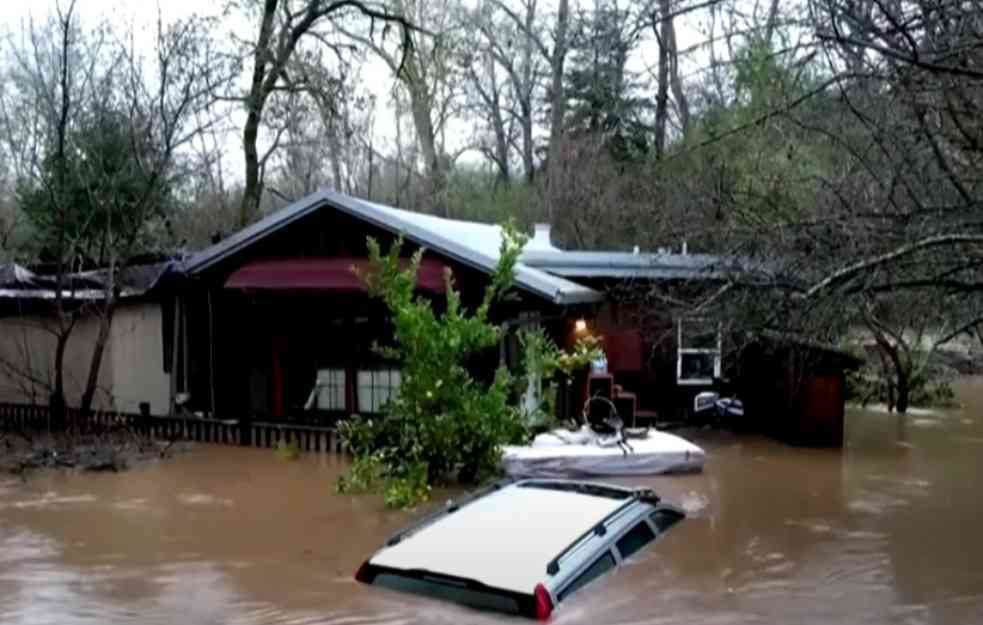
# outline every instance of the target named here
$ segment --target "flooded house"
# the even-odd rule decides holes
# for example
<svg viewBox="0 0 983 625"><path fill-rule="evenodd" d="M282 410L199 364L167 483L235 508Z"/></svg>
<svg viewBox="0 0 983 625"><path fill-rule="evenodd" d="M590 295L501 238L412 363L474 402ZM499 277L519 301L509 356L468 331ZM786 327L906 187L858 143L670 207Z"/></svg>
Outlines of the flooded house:
<svg viewBox="0 0 983 625"><path fill-rule="evenodd" d="M503 230L497 225L449 219L393 208L324 190L299 200L197 253L167 265L161 275L121 295L120 314L114 321L109 360L102 373L103 405L161 415L178 410L209 417L328 422L354 413L377 414L399 387L402 373L373 347L390 339L387 312L379 301L370 297L356 272L367 265L367 237L377 239L384 250L401 238L406 259L421 248L425 250L417 276L418 292L440 308L449 271L465 305L476 305L497 263ZM575 381L556 402L564 417L578 414L588 394L601 394L611 399L627 422L688 418L694 394L717 385L726 361L718 326L695 319L674 319L641 304L624 302L616 293L627 284L678 283L718 285L724 278L719 260L711 256L668 252L569 251L553 246L547 225L537 225L516 266L513 296L494 307L495 320L508 328L499 350L472 363L477 373L490 375L500 363L516 368L522 359L516 333L521 326L542 326L560 345L569 346L586 333L601 337L607 366ZM0 355L13 361L32 340L50 351L41 331L25 334L24 328L43 326L45 292L9 280L6 288L0 283ZM808 418L843 426L843 393L808 403L822 413ZM0 402L44 402L45 392L24 393L23 378L18 383L0 382ZM782 424L795 419L801 394L792 391L784 407L769 403L766 410L783 412ZM827 389L842 389L843 365L835 361L824 378ZM84 358L72 357L72 377L82 376ZM85 349L86 333L73 338L73 349ZM838 444L834 437L823 435L816 443Z"/></svg>

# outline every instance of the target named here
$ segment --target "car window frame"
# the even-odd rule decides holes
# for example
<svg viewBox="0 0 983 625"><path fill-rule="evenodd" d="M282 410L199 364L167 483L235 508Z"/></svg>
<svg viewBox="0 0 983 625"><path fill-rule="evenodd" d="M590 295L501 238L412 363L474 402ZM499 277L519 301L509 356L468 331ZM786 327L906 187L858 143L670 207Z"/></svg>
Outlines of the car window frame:
<svg viewBox="0 0 983 625"><path fill-rule="evenodd" d="M686 519L685 513L670 507L662 506L658 506L647 515L646 518L656 534L656 540L658 540L661 536ZM673 523L664 529L659 527L653 518L653 517L660 512L669 512L677 517Z"/></svg>
<svg viewBox="0 0 983 625"><path fill-rule="evenodd" d="M618 535L611 543L611 547L619 557L618 562L619 565L638 553L645 548L654 543L659 539L660 533L651 520L649 516L655 512L653 511L631 523L622 531ZM618 543L639 525L643 525L647 526L652 535L650 539L629 555L625 556L622 551Z"/></svg>
<svg viewBox="0 0 983 625"><path fill-rule="evenodd" d="M581 590L611 571L616 569L620 565L620 561L616 552L613 547L613 544L606 544L604 550L591 559L587 565L579 569L575 575L556 592L557 601L562 602L572 595ZM585 576L594 566L604 558L610 558L611 566L607 569L586 582L575 588L579 580Z"/></svg>

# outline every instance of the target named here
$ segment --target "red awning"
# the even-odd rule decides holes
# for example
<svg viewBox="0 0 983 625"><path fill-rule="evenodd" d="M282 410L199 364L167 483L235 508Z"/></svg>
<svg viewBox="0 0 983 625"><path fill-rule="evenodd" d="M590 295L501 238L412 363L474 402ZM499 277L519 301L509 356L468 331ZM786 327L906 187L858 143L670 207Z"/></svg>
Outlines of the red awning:
<svg viewBox="0 0 983 625"><path fill-rule="evenodd" d="M352 268L366 269L367 260L342 257L338 258L297 258L258 260L242 266L227 279L224 286L228 289L258 290L331 291L366 291L365 286L353 272ZM445 292L444 280L445 264L436 259L423 258L417 276L419 289L435 292Z"/></svg>

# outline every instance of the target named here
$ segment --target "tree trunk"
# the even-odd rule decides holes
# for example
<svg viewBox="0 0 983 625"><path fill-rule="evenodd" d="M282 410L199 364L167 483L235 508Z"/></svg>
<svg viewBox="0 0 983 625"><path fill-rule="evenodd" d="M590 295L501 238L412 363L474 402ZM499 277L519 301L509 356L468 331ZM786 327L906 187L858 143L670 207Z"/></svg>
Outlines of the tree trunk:
<svg viewBox="0 0 983 625"><path fill-rule="evenodd" d="M239 224L242 228L250 223L258 212L262 191L260 187L258 152L256 145L260 118L259 109L251 108L248 114L243 133L244 158L245 162L245 184L239 216Z"/></svg>
<svg viewBox="0 0 983 625"><path fill-rule="evenodd" d="M437 149L436 135L430 115L431 109L429 98L426 93L421 92L426 86L420 85L410 89L410 105L419 144L423 154L428 186L428 195L425 208L427 212L436 213L440 212L447 216L447 210L445 194L446 186L446 179Z"/></svg>
<svg viewBox="0 0 983 625"><path fill-rule="evenodd" d="M495 132L496 138L496 163L498 170L497 183L507 187L511 181L511 174L509 164L509 153L508 142L503 124L500 115L496 115L496 128Z"/></svg>
<svg viewBox="0 0 983 625"><path fill-rule="evenodd" d="M533 68L534 42L531 35L535 26L535 2L528 2L525 17L525 34L522 55L521 77L522 83L517 90L521 114L522 152L524 171L527 182L532 183L535 175L532 96L534 83Z"/></svg>
<svg viewBox="0 0 983 625"><path fill-rule="evenodd" d="M660 15L653 14L652 27L659 41L659 52L657 72L658 80L656 101L655 124L655 148L656 156L660 157L664 154L666 142L668 114L668 92L670 22L668 18L671 10L669 0L660 0Z"/></svg>
<svg viewBox="0 0 983 625"><path fill-rule="evenodd" d="M670 66L669 77L672 94L677 106L679 114L681 130L684 136L689 131L691 117L689 103L682 85L682 81L679 72L679 67L678 48L676 38L676 33L673 21L671 17L668 21L668 45L670 56Z"/></svg>
<svg viewBox="0 0 983 625"><path fill-rule="evenodd" d="M559 181L556 172L559 165L564 126L566 103L565 89L563 84L564 74L564 67L568 46L567 35L569 19L569 0L559 0L554 46L551 62L551 120L549 154L547 166L547 195L546 200L547 218L551 219L555 213L554 200L556 194L554 190Z"/></svg>
<svg viewBox="0 0 983 625"><path fill-rule="evenodd" d="M374 163L374 147L373 134L370 130L369 135L368 151L367 160L368 164L367 187L366 197L369 201L373 201Z"/></svg>
<svg viewBox="0 0 983 625"><path fill-rule="evenodd" d="M346 189L345 178L342 172L342 153L341 139L337 134L336 129L332 123L330 130L330 153L328 157L330 161L334 186L336 191L340 193L351 192Z"/></svg>
<svg viewBox="0 0 983 625"><path fill-rule="evenodd" d="M272 35L274 19L280 0L265 0L263 4L263 14L260 26L260 30L253 56L253 69L250 84L250 89L246 99L247 117L243 130L243 143L245 166L245 186L239 216L240 226L248 225L258 213L262 191L259 170L259 162L257 144L258 131L265 102L268 92L265 86L267 75L268 65L274 62L269 51L269 45Z"/></svg>
<svg viewBox="0 0 983 625"><path fill-rule="evenodd" d="M522 107L523 116L521 124L522 136L522 153L524 172L527 182L533 183L535 176L534 144L532 114L531 108L523 104Z"/></svg>
<svg viewBox="0 0 983 625"><path fill-rule="evenodd" d="M71 335L71 327L67 330L63 329L57 336L54 363L54 374L55 378L53 391L49 400L49 408L54 422L60 424L64 424L66 401L64 387L64 363L66 350L68 341Z"/></svg>
<svg viewBox="0 0 983 625"><path fill-rule="evenodd" d="M509 142L501 107L500 98L500 89L493 59L489 57L488 62L489 73L491 81L490 104L490 110L492 118L493 130L495 137L495 159L498 170L497 183L508 187L511 180L511 175L509 163Z"/></svg>
<svg viewBox="0 0 983 625"><path fill-rule="evenodd" d="M901 368L896 373L896 403L895 407L898 414L906 414L910 404L911 381L908 372Z"/></svg>
<svg viewBox="0 0 983 625"><path fill-rule="evenodd" d="M84 418L90 415L95 394L98 389L98 381L105 348L109 340L113 317L115 310L115 299L111 294L100 317L99 328L90 361L88 375L85 388L80 401L80 413Z"/></svg>

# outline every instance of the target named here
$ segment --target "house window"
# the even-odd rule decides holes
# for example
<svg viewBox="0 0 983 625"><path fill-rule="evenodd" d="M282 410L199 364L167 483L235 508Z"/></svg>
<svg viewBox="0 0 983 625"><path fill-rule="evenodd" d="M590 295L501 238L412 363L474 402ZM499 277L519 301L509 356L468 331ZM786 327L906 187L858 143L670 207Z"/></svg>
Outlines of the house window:
<svg viewBox="0 0 983 625"><path fill-rule="evenodd" d="M317 375L317 408L321 410L344 411L346 407L346 373L344 369L319 369Z"/></svg>
<svg viewBox="0 0 983 625"><path fill-rule="evenodd" d="M400 385L401 375L399 369L378 369L376 370L359 370L357 381L358 405L360 411L368 413L381 413L386 404L395 398Z"/></svg>
<svg viewBox="0 0 983 625"><path fill-rule="evenodd" d="M699 319L680 319L677 323L677 383L681 385L708 385L721 376L721 337L719 324Z"/></svg>

